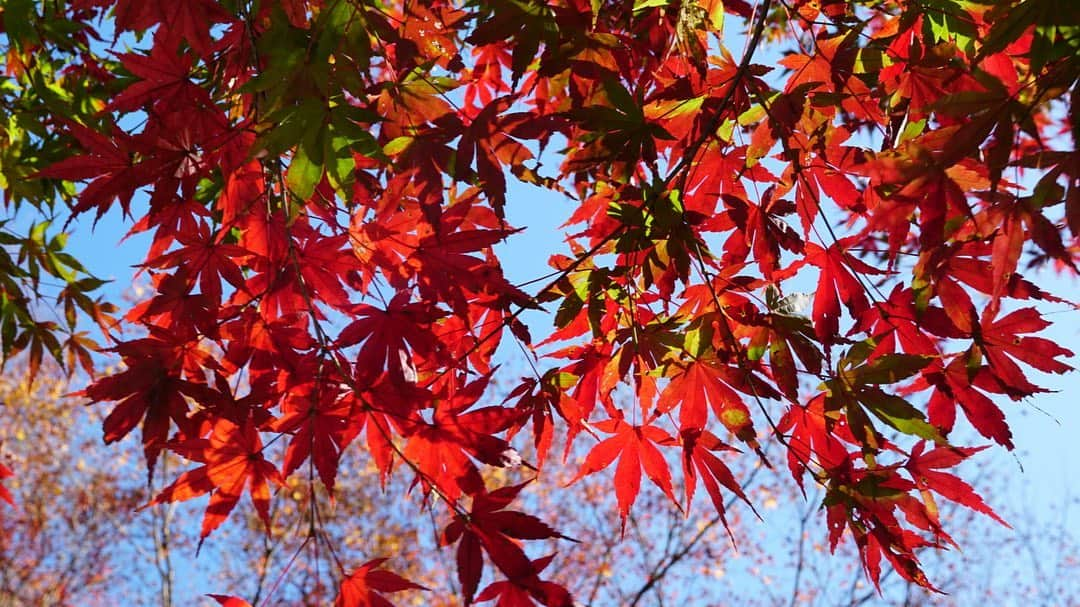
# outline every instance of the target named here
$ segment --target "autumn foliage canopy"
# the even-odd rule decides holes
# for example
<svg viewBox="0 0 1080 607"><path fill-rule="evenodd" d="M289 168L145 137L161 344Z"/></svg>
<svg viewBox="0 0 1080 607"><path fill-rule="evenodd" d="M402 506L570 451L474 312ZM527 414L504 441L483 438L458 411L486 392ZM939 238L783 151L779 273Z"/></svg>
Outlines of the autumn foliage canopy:
<svg viewBox="0 0 1080 607"><path fill-rule="evenodd" d="M918 555L954 545L937 509L943 499L997 517L954 469L986 445L953 444L963 425L1006 450L1014 446L1004 410L1043 391L1032 372L1065 373L1070 352L1044 337L1046 305L1070 305L1021 275L1030 266L1075 273L1080 229L1080 126L1072 104L1080 71L1080 20L1073 0L384 0L75 0L5 3L1 14L7 43L0 158L5 205L89 226L107 213L123 214L131 231L153 237L140 267L154 288L124 311L97 297L91 262L64 253L63 222L36 221L28 236L0 223L3 355L26 351L33 370L45 355L93 373L95 348L123 364L115 372L97 375L81 395L108 408L104 442L140 441L150 473L166 450L191 462L149 505L208 497L200 535L210 535L247 499L264 519L283 479L300 474L332 492L343 452L364 452L384 477L405 474L443 528L440 541L454 550L462 602L570 606L575 591L544 575L550 539L572 552L556 522L514 504L529 484L498 485L490 470L518 466L540 476L571 452L586 453L576 476L606 475L624 526L645 483L668 497L674 509L719 509L745 494L729 463L744 457L788 468L795 483L821 485L829 542L854 541L871 581L886 567L930 589ZM575 202L565 246L550 252L551 274L515 285L495 252L512 251L519 230L506 216L527 188L547 188ZM387 605L398 592L424 592L379 561L342 564L338 606ZM496 352L502 343L526 351L534 367L524 379L503 378ZM503 403L488 396L494 380L517 382ZM47 295L62 314L46 321L38 302ZM267 456L267 444L286 443L282 459Z"/></svg>

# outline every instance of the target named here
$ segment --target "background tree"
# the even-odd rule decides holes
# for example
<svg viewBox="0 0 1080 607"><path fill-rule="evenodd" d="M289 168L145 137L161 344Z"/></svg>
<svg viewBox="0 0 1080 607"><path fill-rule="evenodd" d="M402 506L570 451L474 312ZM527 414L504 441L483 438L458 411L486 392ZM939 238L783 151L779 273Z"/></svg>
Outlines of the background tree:
<svg viewBox="0 0 1080 607"><path fill-rule="evenodd" d="M724 520L732 496L744 502L750 470L783 462L802 491L821 494L830 550L849 537L875 586L886 571L930 590L923 553L955 545L940 503L997 516L952 470L980 451L961 443L957 412L984 438L1011 450L1013 437L997 397L1019 401L1046 391L1029 374L1067 372L1069 351L1038 335L1050 326L1045 307L1069 304L1018 274L1024 258L1074 271L1078 209L1074 109L1079 25L1075 6L1056 0L985 4L947 0L850 2L531 1L516 2L214 1L169 4L84 1L4 6L7 43L5 195L8 207L67 221L119 207L133 231L152 237L143 267L154 289L117 322L87 295L99 285L35 219L27 237L4 236L23 259L0 266L5 275L4 353L28 349L32 369L47 350L70 368L89 357L77 310L95 319L121 366L82 391L91 402L115 402L103 423L105 442L119 442L138 428L150 478L176 455L192 462L150 501L156 505L209 496L199 542L221 526L246 493L265 527L272 526L273 494L306 469L304 549L343 576L338 603L361 604L416 587L374 561L344 562L320 515L334 493L342 461L361 456L384 478L407 476L456 559L456 593L464 603L569 605L571 592L554 578L548 540L575 551L566 534L525 511L531 499L517 474L552 475L553 444L585 456L574 483L610 468L620 536L637 533L643 475L677 509L692 510L695 494ZM567 254L552 255L548 276L514 284L494 247L517 234L507 220L509 176L573 198ZM543 357L500 405L488 399L502 338ZM38 320L41 266L54 278L63 321ZM556 331L534 344L524 319L533 308L552 311ZM762 63L765 52L784 53L776 70Z"/></svg>
<svg viewBox="0 0 1080 607"><path fill-rule="evenodd" d="M123 584L128 573L123 562L131 555L125 543L141 494L129 484L134 469L122 454L102 452L97 439L83 429L96 421L94 414L63 396L67 383L49 366L34 388L30 387L25 370L12 371L0 378L0 446L5 466L20 472L5 481L14 503L0 515L0 605L11 606L95 604L117 584Z"/></svg>

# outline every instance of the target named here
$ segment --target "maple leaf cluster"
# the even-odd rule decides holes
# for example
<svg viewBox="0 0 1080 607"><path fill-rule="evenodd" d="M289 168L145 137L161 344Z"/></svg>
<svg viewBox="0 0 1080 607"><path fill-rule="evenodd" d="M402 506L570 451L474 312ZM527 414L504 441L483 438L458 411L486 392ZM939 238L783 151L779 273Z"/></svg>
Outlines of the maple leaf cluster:
<svg viewBox="0 0 1080 607"><path fill-rule="evenodd" d="M79 33L73 45L8 27L21 79L39 77L32 54L65 57L58 87L98 82L91 98L50 99L43 132L61 143L32 176L45 183L82 182L79 190L58 190L74 216L118 209L153 240L141 267L154 286L107 334L124 369L94 381L83 393L90 401L115 403L104 424L105 442L122 440L138 428L150 472L165 449L197 463L150 502L157 504L210 495L200 534L205 538L227 518L246 492L265 523L275 487L302 470L332 493L342 452L363 450L383 476L411 474L427 507L448 517L440 542L454 545L462 600L552 607L572 604L571 591L544 576L543 541L562 538L552 525L509 507L525 485L498 486L490 470L523 466L542 474L557 430L566 451L590 443L577 478L614 466L613 489L624 525L647 477L675 506L689 512L699 483L722 516L725 492L747 499L725 459L781 453L796 481L822 485L831 546L849 534L875 584L884 558L903 578L928 587L918 552L952 545L934 496L995 516L973 489L948 470L978 451L950 444L959 410L981 436L1010 449L1013 444L999 398L1021 400L1045 391L1028 378L1031 370L1063 374L1070 352L1038 334L1050 327L1039 306L1066 304L1019 274L1024 255L1074 273L1080 212L1074 110L1078 38L1073 9L1051 0L991 4L953 1L819 2L528 0L508 2L330 2L314 0L160 2L80 0L27 18ZM509 177L578 201L566 225L569 254L551 256L552 273L537 291L509 281L494 246L513 239ZM338 605L386 605L384 594L418 588L373 561L343 574ZM544 364L500 405L484 403L501 341L514 340ZM93 24L104 15L119 38L148 31L137 50L102 57ZM524 311L553 311L555 331L533 344ZM736 59L727 49L725 17L745 24L745 53ZM287 442L282 462L269 459L266 444ZM764 65L765 48L785 51L777 66ZM531 430L530 461L522 460L520 435Z"/></svg>

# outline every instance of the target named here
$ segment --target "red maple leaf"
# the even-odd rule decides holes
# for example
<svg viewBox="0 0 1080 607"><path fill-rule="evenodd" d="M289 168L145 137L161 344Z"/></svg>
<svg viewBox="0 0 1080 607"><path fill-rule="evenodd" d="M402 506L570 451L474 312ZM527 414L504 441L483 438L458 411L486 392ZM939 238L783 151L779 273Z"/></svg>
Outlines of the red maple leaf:
<svg viewBox="0 0 1080 607"><path fill-rule="evenodd" d="M87 153L73 155L48 166L37 173L35 177L55 178L73 181L91 180L80 193L78 202L73 209L73 214L79 214L91 208L97 207L96 217L100 218L107 211L114 199L119 198L124 214L128 214L131 200L136 190L148 182L136 161L136 141L113 124L108 136L74 122L65 122L64 127L79 143Z"/></svg>
<svg viewBox="0 0 1080 607"><path fill-rule="evenodd" d="M569 592L564 587L552 582L540 580L526 586L508 580L493 582L477 595L475 601L482 602L497 600L496 607L534 607L537 603L549 607L571 607L574 602ZM538 573L547 567L556 554L552 554L532 561L532 567Z"/></svg>
<svg viewBox="0 0 1080 607"><path fill-rule="evenodd" d="M298 353L312 347L316 343L308 331L309 316L299 313L284 315L269 321L249 306L234 319L223 324L219 336L227 341L226 354L223 362L230 368L238 369L249 363L249 368L257 374L261 371L275 368L275 365L287 362L297 368Z"/></svg>
<svg viewBox="0 0 1080 607"><path fill-rule="evenodd" d="M908 493L916 486L897 474L894 467L884 467L873 470L855 468L850 463L830 474L830 486L826 497L830 547L834 550L846 528L850 530L857 546L865 572L874 584L878 586L881 576L881 560L884 556L902 578L931 590L936 590L923 573L916 552L927 547L940 547L936 540L951 541L931 519L924 505ZM901 526L897 516L898 510L904 514L906 519L934 536L933 541Z"/></svg>
<svg viewBox="0 0 1080 607"><path fill-rule="evenodd" d="M320 478L327 490L333 493L341 453L362 428L352 414L355 408L351 394L343 395L327 391L323 385L305 384L289 391L281 406L283 415L271 425L275 431L293 434L286 452L282 470L283 476L287 477L310 457Z"/></svg>
<svg viewBox="0 0 1080 607"><path fill-rule="evenodd" d="M840 307L842 301L856 321L870 308L863 283L857 278L855 273L862 275L882 274L883 272L853 257L844 251L844 247L852 242L846 239L824 248L809 242L806 246L806 258L807 262L818 267L820 271L812 312L815 331L820 341L827 344L835 342L838 338Z"/></svg>
<svg viewBox="0 0 1080 607"><path fill-rule="evenodd" d="M924 453L925 441L921 441L914 446L905 465L917 486L922 491L931 490L954 502L986 515L1006 526L1010 526L988 506L972 487L956 476L940 470L954 467L984 448L967 448L947 446L938 447Z"/></svg>
<svg viewBox="0 0 1080 607"><path fill-rule="evenodd" d="M150 325L147 337L117 344L112 350L121 355L127 369L114 375L98 379L81 393L93 402L116 401L116 405L104 421L104 439L107 444L122 439L142 421L142 442L151 473L157 457L169 436L170 422L175 423L183 437L193 437L199 418L189 415L189 406L185 396L204 404L210 404L215 400L213 391L204 384L184 377L202 377L205 369L219 369L218 365L210 353L203 349L194 339Z"/></svg>
<svg viewBox="0 0 1080 607"><path fill-rule="evenodd" d="M915 386L920 386L923 380L934 387L928 405L929 420L935 426L947 431L951 430L955 423L957 405L961 408L973 427L982 435L1008 448L1013 449L1012 436L1002 411L982 390L999 390L997 383L986 367L969 368L965 356L957 356L945 367L939 362L932 363L924 373L922 380L917 380Z"/></svg>
<svg viewBox="0 0 1080 607"><path fill-rule="evenodd" d="M733 372L724 365L720 365L716 360L695 360L674 377L661 395L657 405L657 414L663 414L680 405L679 414L680 426L683 430L704 429L708 420L708 408L711 407L717 419L733 434L743 441L752 442L755 438L750 412L743 400L728 383L734 381L737 386L743 387L744 382L737 380L738 371ZM776 396L774 391L762 384L762 392L754 392L761 396ZM754 381L755 386L762 382Z"/></svg>
<svg viewBox="0 0 1080 607"><path fill-rule="evenodd" d="M220 302L222 294L222 283L226 282L236 289L245 290L246 284L241 268L248 254L241 246L215 241L212 237L209 225L205 222L193 222L174 233L181 246L173 251L147 260L146 265L153 268L166 269L183 266L187 272L191 273L193 279L197 277L201 293L215 302Z"/></svg>
<svg viewBox="0 0 1080 607"><path fill-rule="evenodd" d="M848 452L841 440L851 443L855 442L849 431L835 423L834 419L826 415L825 409L826 395L820 394L812 399L804 406L791 406L777 425L777 430L786 434L788 438L789 448L787 454L788 467L794 479L803 487L803 475L814 463L826 470L840 469L846 465Z"/></svg>
<svg viewBox="0 0 1080 607"><path fill-rule="evenodd" d="M421 295L430 300L447 301L457 313L463 314L467 312L468 293L481 294L505 295L520 302L529 302L529 297L511 285L503 276L500 265L495 261L467 254L485 250L517 231L509 229L479 229L454 225L464 219L458 209L465 205L458 205L445 214L440 221L439 231L421 238L409 261L416 269Z"/></svg>
<svg viewBox="0 0 1080 607"><path fill-rule="evenodd" d="M388 370L394 378L401 380L413 373L410 369L414 355L421 359L433 356L436 351L437 343L431 331L431 324L444 314L429 302L410 302L411 295L407 290L397 293L384 310L363 303L352 308L352 313L356 319L343 329L337 339L338 347L345 347L360 344L356 360L356 371L362 377L373 378Z"/></svg>
<svg viewBox="0 0 1080 607"><path fill-rule="evenodd" d="M207 90L190 82L189 75L192 65L191 57L155 40L149 54L126 53L120 56L121 65L140 80L129 85L119 94L113 97L103 111L108 112L114 111L131 112L151 102L158 102L166 104L179 102L206 107L213 106ZM164 37L166 31L163 27L156 32L155 38Z"/></svg>
<svg viewBox="0 0 1080 607"><path fill-rule="evenodd" d="M203 335L210 337L216 336L217 327L212 309L216 303L207 294L191 294L192 281L188 277L187 268L180 268L173 274L154 274L153 279L156 295L152 298L132 307L124 317L124 320L168 328L192 318L196 329Z"/></svg>
<svg viewBox="0 0 1080 607"><path fill-rule="evenodd" d="M420 218L420 212L417 208L397 213L389 220L371 221L364 221L361 213L354 214L350 228L350 242L354 254L361 262L361 278L364 291L380 270L393 287L401 285L403 280L411 276L411 267L401 263L410 256L417 246L418 238L413 231Z"/></svg>
<svg viewBox="0 0 1080 607"><path fill-rule="evenodd" d="M1015 361L1021 361L1043 372L1060 374L1073 370L1070 366L1058 360L1059 356L1072 357L1073 353L1045 338L1020 335L1041 331L1050 325L1035 308L1028 307L1014 311L997 320L993 320L987 315L983 317L980 330L973 338L988 360L991 372L1000 381L1007 394L1016 399L1045 391L1028 380Z"/></svg>
<svg viewBox="0 0 1080 607"><path fill-rule="evenodd" d="M650 425L639 426L626 423L621 419L610 419L591 424L596 428L613 436L602 441L591 449L578 473L568 484L572 484L583 477L607 468L615 459L619 459L614 480L617 501L624 531L627 516L640 490L642 468L652 482L664 492L674 504L678 505L672 490L670 469L663 455L656 445L674 445L674 439L661 428Z"/></svg>
<svg viewBox="0 0 1080 607"><path fill-rule="evenodd" d="M796 254L803 253L803 241L782 217L796 210L794 204L789 201L773 197L773 191L770 187L763 195L759 205L730 194L723 195L723 199L729 210L721 216L734 230L724 244L725 255L720 262L726 264L744 261L751 252L765 278L771 280L780 265L781 248ZM706 226L711 229L723 229L720 223L711 220Z"/></svg>
<svg viewBox="0 0 1080 607"><path fill-rule="evenodd" d="M520 463L520 456L506 441L494 435L509 427L518 416L513 409L496 406L482 407L470 410L487 387L487 377L458 388L456 379L446 387L444 395L436 394L435 407L431 423L403 422L410 439L404 448L404 456L415 463L422 475L421 481L426 484L432 482L451 499L459 497L462 493L473 494L483 489L483 480L473 459L494 467L503 467Z"/></svg>
<svg viewBox="0 0 1080 607"><path fill-rule="evenodd" d="M508 582L534 597L550 595L549 585L538 578L538 573L546 563L543 559L534 562L527 557L517 540L540 540L563 536L534 516L506 509L529 481L518 485L503 487L491 492L481 491L474 495L469 517L458 516L445 529L441 541L444 546L459 542L456 554L458 575L467 604L471 604L479 584L483 567L483 553L487 553L497 568L508 578Z"/></svg>
<svg viewBox="0 0 1080 607"><path fill-rule="evenodd" d="M213 0L193 0L180 2L133 0L118 0L114 8L117 31L127 30L132 31L146 30L160 23L164 39L169 41L174 49L180 40L186 40L200 56L206 56L212 45L210 29L213 24L227 21L231 19L218 3Z"/></svg>
<svg viewBox="0 0 1080 607"><path fill-rule="evenodd" d="M749 500L725 463L713 453L723 451L737 451L721 441L714 435L706 430L684 429L681 434L683 449L683 466L686 501L686 510L690 508L697 484L699 474L712 503L729 534L732 534L726 522L724 501L720 491L721 485L749 504Z"/></svg>
<svg viewBox="0 0 1080 607"><path fill-rule="evenodd" d="M281 486L283 482L278 470L262 456L262 441L254 424L250 419L240 426L223 418L216 421L209 438L170 443L170 448L188 459L205 463L205 465L181 474L174 482L160 492L147 506L188 500L208 493L212 493L202 524L201 538L205 538L225 520L237 504L247 484L257 514L269 530L270 523L269 512L270 493L268 482Z"/></svg>
<svg viewBox="0 0 1080 607"><path fill-rule="evenodd" d="M296 263L299 268L306 288L317 294L320 301L339 310L345 310L351 306L349 296L343 288L342 283L350 273L358 270L360 265L355 257L349 254L347 247L349 239L348 234L326 235L318 232L304 225L292 226L291 234L302 239L300 245L295 249Z"/></svg>
<svg viewBox="0 0 1080 607"><path fill-rule="evenodd" d="M426 587L416 584L393 572L379 568L387 559L379 558L366 562L341 581L338 595L334 603L334 607L392 607L392 603L381 595L384 593L395 593L407 590L428 590Z"/></svg>
<svg viewBox="0 0 1080 607"><path fill-rule="evenodd" d="M473 117L469 125L463 130L461 139L457 146L455 174L459 179L464 179L470 171L475 158L476 173L485 192L488 196L497 215L502 217L505 204L506 188L504 165L511 167L520 167L525 160L532 158L532 153L523 145L507 135L500 119L501 115L513 105L514 98L510 96L503 96L492 101Z"/></svg>

